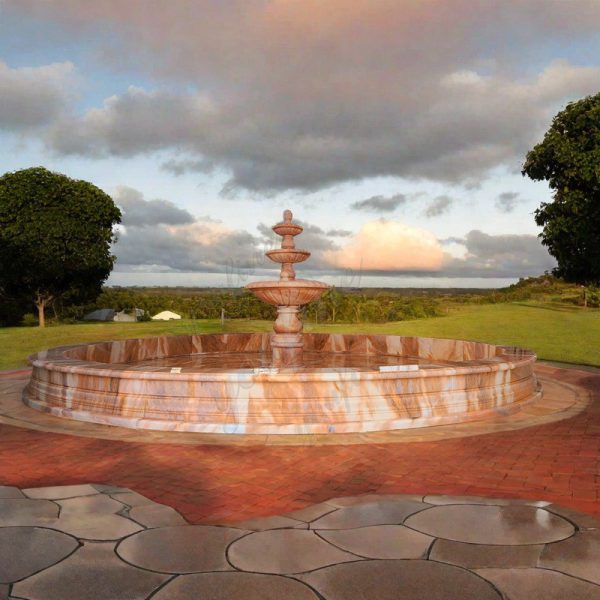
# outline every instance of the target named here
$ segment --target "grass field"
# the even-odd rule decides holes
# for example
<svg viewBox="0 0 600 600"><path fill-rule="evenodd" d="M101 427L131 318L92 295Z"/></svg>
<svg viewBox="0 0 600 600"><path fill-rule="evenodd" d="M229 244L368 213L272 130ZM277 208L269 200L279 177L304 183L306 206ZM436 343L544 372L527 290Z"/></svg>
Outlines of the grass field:
<svg viewBox="0 0 600 600"><path fill-rule="evenodd" d="M307 324L306 331L395 334L468 339L500 344L512 344L534 350L543 359L600 366L600 311L540 303L507 303L509 304L469 305L454 309L446 316L426 319L378 324L349 324L323 325ZM183 320L167 322L107 323L51 326L44 329L32 327L0 328L0 370L14 369L27 364L27 356L40 350L56 346L86 342L170 334L222 332L223 328L218 320ZM231 320L226 322L224 332L270 331L271 323L264 321Z"/></svg>

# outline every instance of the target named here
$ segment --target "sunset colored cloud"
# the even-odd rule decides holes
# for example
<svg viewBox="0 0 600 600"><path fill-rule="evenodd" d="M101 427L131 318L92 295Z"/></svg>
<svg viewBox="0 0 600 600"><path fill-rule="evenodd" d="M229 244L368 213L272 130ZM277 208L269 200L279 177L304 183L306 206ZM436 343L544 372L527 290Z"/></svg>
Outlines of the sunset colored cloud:
<svg viewBox="0 0 600 600"><path fill-rule="evenodd" d="M348 243L337 250L330 250L324 253L324 258L337 268L356 270L397 272L406 271L437 271L442 267L444 255L441 245L433 234L425 230L410 227L400 222L381 219L365 223L360 230L350 239Z"/></svg>

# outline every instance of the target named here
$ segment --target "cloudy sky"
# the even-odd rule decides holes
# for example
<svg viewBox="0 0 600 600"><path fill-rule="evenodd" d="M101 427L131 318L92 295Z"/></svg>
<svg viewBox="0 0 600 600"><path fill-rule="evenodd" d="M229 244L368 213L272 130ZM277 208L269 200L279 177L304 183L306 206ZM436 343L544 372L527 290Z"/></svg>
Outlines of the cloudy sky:
<svg viewBox="0 0 600 600"><path fill-rule="evenodd" d="M539 243L532 211L550 196L546 185L521 178L520 169L526 151L542 137L554 114L570 101L600 90L600 4L593 0L218 0L0 0L0 167L2 172L40 165L95 183L114 197L125 214L114 251L118 258L111 284L242 285L249 279L274 275L262 253L276 242L270 228L289 206L306 229L296 242L314 253L302 273L339 285L416 286L496 286L552 268L553 260Z"/></svg>

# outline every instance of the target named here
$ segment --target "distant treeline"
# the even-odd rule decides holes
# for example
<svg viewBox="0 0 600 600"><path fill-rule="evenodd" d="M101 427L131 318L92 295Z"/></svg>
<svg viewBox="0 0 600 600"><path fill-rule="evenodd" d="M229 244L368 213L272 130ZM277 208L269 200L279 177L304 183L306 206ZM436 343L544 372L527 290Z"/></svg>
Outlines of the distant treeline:
<svg viewBox="0 0 600 600"><path fill-rule="evenodd" d="M538 297L550 298L554 295L559 299L578 303L582 293L577 288L548 275L542 277L523 279L510 287L498 290L434 289L371 288L359 289L348 288L340 289L333 287L320 298L303 309L303 316L306 321L321 323L374 323L424 318L445 315L451 305L491 303L528 300ZM215 288L128 288L110 287L105 289L93 305L82 307L68 307L63 312L63 319L81 319L85 313L97 308L112 308L116 310L128 310L139 307L152 315L164 310L169 310L191 319L219 319L223 309L226 319L275 319L277 309L264 303L248 292L240 289L227 290Z"/></svg>
<svg viewBox="0 0 600 600"><path fill-rule="evenodd" d="M141 308L150 316L165 310L169 310L191 319L220 319L223 310L227 319L262 319L273 320L276 316L276 308L261 301L247 291L201 290L186 291L179 289L176 294L164 291L128 288L105 288L93 305L61 307L59 316L63 322L81 320L85 314L99 308L111 308L119 311ZM332 288L319 299L303 309L303 317L309 321L324 323L349 323L394 321L427 317L442 314L440 306L441 299L431 296L405 296L396 292L373 295L357 292L342 292Z"/></svg>
<svg viewBox="0 0 600 600"><path fill-rule="evenodd" d="M320 323L376 323L433 317L447 314L451 307L464 304L498 303L541 299L551 301L596 307L600 305L600 293L592 288L584 290L546 274L540 277L524 279L506 288L497 290L448 289L332 288L318 300L303 309L303 317L306 321ZM109 308L119 311L140 308L146 312L146 319L166 309L191 319L219 319L223 310L226 319L259 319L274 320L277 309L262 302L244 289L139 287L105 287L94 303L83 305L75 305L59 300L54 303L48 316L56 322L71 323L81 321L86 314L96 309ZM24 322L34 324L35 317L26 315ZM12 308L18 312L16 305Z"/></svg>
<svg viewBox="0 0 600 600"><path fill-rule="evenodd" d="M163 288L159 294L156 289L109 287L105 287L95 303L90 305L65 307L62 311L62 319L80 320L88 313L95 309L110 308L119 311L128 311L136 308L144 310L148 317L167 310L174 312L185 318L198 319L215 319L220 317L223 309L227 318L239 318L270 319L275 318L276 312L275 308L259 300L248 292L243 293L221 290L211 290L205 291L189 290L187 294L182 292L172 293Z"/></svg>

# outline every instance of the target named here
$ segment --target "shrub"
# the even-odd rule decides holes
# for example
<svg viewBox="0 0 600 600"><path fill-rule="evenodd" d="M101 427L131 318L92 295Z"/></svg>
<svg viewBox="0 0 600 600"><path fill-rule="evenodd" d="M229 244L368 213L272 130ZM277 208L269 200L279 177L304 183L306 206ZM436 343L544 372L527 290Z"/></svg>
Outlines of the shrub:
<svg viewBox="0 0 600 600"><path fill-rule="evenodd" d="M21 321L22 325L30 327L37 326L38 326L38 319L34 314L30 313L26 313L23 317Z"/></svg>

